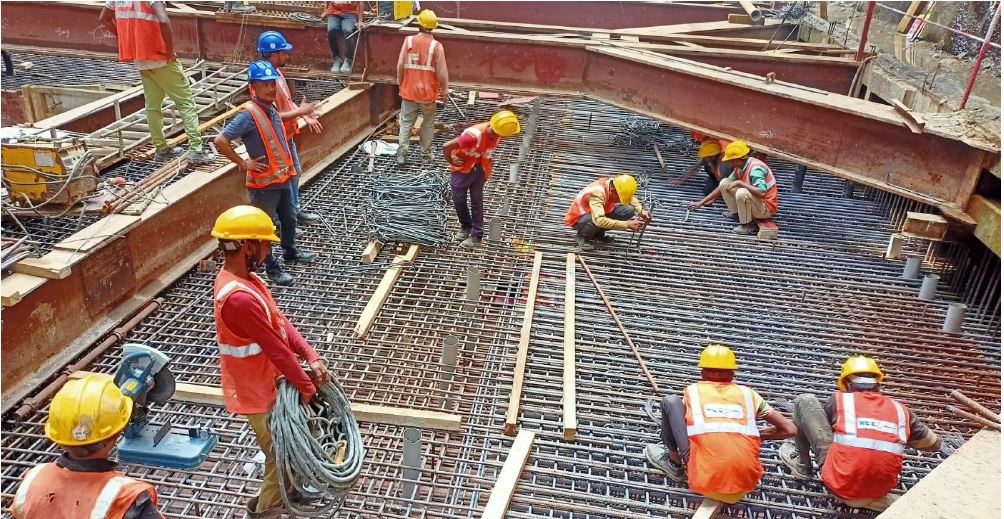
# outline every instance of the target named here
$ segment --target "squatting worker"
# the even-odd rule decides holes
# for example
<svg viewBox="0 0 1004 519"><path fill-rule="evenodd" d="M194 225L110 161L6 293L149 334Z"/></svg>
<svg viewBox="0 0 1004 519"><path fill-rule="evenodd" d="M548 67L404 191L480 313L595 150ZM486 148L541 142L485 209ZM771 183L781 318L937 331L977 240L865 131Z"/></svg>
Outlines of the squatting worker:
<svg viewBox="0 0 1004 519"><path fill-rule="evenodd" d="M99 20L117 39L120 62L133 61L140 73L144 92L145 110L152 144L156 147L155 160L168 160L183 154L183 149L169 147L164 132L163 124L164 118L162 105L166 94L174 103L180 115L188 141L188 162L193 165L211 163L215 158L215 154L204 150L199 125L199 118L192 91L175 54L171 24L163 1L108 1L100 12Z"/></svg>
<svg viewBox="0 0 1004 519"><path fill-rule="evenodd" d="M798 479L810 479L813 473L810 451L821 466L821 478L824 485L843 502L853 507L882 511L894 501L894 496L888 493L897 486L906 446L925 451L940 451L941 439L903 404L881 393L879 387L885 376L874 359L863 356L851 356L844 362L837 384L838 392L831 394L823 406L813 394L800 394L794 401L793 419L798 427L799 433L794 443L786 443L779 448L778 456Z"/></svg>
<svg viewBox="0 0 1004 519"><path fill-rule="evenodd" d="M253 96L215 139L216 147L228 158L245 171L245 183L251 204L260 208L279 221L282 239L281 246L285 262L312 263L318 254L297 249L295 241L297 223L290 182L296 172L284 127L274 103L278 92L277 82L280 78L276 68L266 61L260 60L249 65L249 79ZM277 285L289 285L293 283L293 276L285 272L270 251L265 264L266 275ZM232 141L238 138L242 140L250 158L244 159L235 152ZM313 109L305 107L304 113Z"/></svg>
<svg viewBox="0 0 1004 519"><path fill-rule="evenodd" d="M703 169L707 176L704 186L704 194L708 195L714 192L717 198L718 187L721 180L729 175L731 171L728 165L721 160L728 142L720 140L695 132L690 132L691 137L699 144L697 154L697 161L684 171L680 178L669 183L673 186L680 186L692 177L699 169Z"/></svg>
<svg viewBox="0 0 1004 519"><path fill-rule="evenodd" d="M685 478L690 489L706 497L729 504L735 504L756 487L764 471L759 459L761 441L794 437L797 432L794 424L771 406L752 388L732 382L737 366L736 357L730 348L712 343L701 353L698 366L701 370L701 381L687 386L682 397L668 394L661 402L662 425L661 436L664 445L647 445L644 452L649 463L662 471L673 481L681 484ZM766 420L772 427L758 429L757 419Z"/></svg>
<svg viewBox="0 0 1004 519"><path fill-rule="evenodd" d="M264 263L270 252L272 242L279 242L271 218L259 208L243 205L228 209L217 218L211 235L220 240L219 245L224 255L224 264L214 280L214 314L220 358L222 391L225 405L229 412L246 416L261 449L266 456L264 478L258 495L247 504L250 517L280 517L280 489L268 420L277 392L276 381L281 375L300 392L302 403L307 404L316 393L315 384L323 385L331 379L325 363L278 308L266 284L255 273ZM307 362L311 370L309 374L300 366L297 356Z"/></svg>
<svg viewBox="0 0 1004 519"><path fill-rule="evenodd" d="M335 74L347 75L351 74L356 45L358 39L357 26L362 19L363 9L363 1L347 1L345 2L326 2L321 18L326 21L328 43L333 57L333 61L330 71Z"/></svg>
<svg viewBox="0 0 1004 519"><path fill-rule="evenodd" d="M397 164L406 165L412 129L419 115L423 117L420 129L420 144L423 162L427 164L431 162L437 99L442 99L445 104L448 100L448 73L443 45L433 37L432 32L438 25L437 17L433 11L425 9L418 16L419 34L406 37L400 52L397 68L397 80L402 100L400 114L399 148L397 154Z"/></svg>
<svg viewBox="0 0 1004 519"><path fill-rule="evenodd" d="M131 416L133 400L123 395L110 376L93 374L81 379L68 381L57 393L51 402L44 430L46 437L60 446L64 453L54 462L36 466L25 472L13 499L10 511L15 519L55 518L74 519L104 518L109 519L163 519L157 508L157 492L151 484L124 476L109 457Z"/></svg>
<svg viewBox="0 0 1004 519"><path fill-rule="evenodd" d="M742 141L734 141L726 146L722 161L731 167L733 173L721 180L718 190L710 194L700 201L688 203L689 208L696 210L711 203L720 195L725 199L727 209L722 216L737 221L741 224L733 229L739 235L757 234L758 227L753 220L771 218L778 212L778 192L775 179L771 170L763 161L752 156L750 148Z"/></svg>
<svg viewBox="0 0 1004 519"><path fill-rule="evenodd" d="M502 138L514 136L519 133L521 128L517 117L512 111L505 110L494 113L489 122L479 123L464 130L460 136L445 143L443 147L443 154L451 170L451 187L453 203L462 229L457 237L461 242L461 246L467 249L473 249L482 242L484 223L483 192L485 182L492 177L492 153ZM470 198L470 208L467 202L469 192Z"/></svg>
<svg viewBox="0 0 1004 519"><path fill-rule="evenodd" d="M612 242L614 238L606 235L606 231L611 230L639 232L652 216L645 210L635 195L637 191L637 181L632 175L621 174L613 178L600 177L581 190L570 205L565 217L565 226L576 229L576 242L580 250L591 251L595 248L589 241L597 240L606 243Z"/></svg>

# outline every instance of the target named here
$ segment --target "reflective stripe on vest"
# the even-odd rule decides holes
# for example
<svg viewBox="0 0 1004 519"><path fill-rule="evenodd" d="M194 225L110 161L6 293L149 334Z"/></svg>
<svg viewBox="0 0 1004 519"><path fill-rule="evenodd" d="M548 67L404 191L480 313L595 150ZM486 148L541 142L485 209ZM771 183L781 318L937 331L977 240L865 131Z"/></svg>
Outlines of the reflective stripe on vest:
<svg viewBox="0 0 1004 519"><path fill-rule="evenodd" d="M701 403L697 384L691 384L687 389L692 415L693 424L687 426L687 436L695 436L708 433L734 433L748 436L759 437L759 431L756 425L755 409L753 403L752 391L744 386L738 386L743 395L746 422L743 424L731 422L705 422L705 411L709 410ZM734 417L722 416L722 418L738 418ZM710 407L718 404L709 404Z"/></svg>
<svg viewBox="0 0 1004 519"><path fill-rule="evenodd" d="M151 22L160 23L159 19L155 13L150 13L139 10L136 10L137 4L142 9L143 2L129 2L130 6L118 5L125 2L116 2L115 12L115 16L117 20L132 19L137 19Z"/></svg>
<svg viewBox="0 0 1004 519"><path fill-rule="evenodd" d="M26 501L30 486L35 478L41 471L45 465L39 465L28 470L24 475L21 483L16 492L12 506L13 510L19 515L23 513L23 509Z"/></svg>
<svg viewBox="0 0 1004 519"><path fill-rule="evenodd" d="M451 171L467 174L471 172L475 166L480 163L484 172L486 180L490 180L492 173L491 157L495 146L500 142L499 138L492 140L486 134L490 124L486 122L466 128L463 133L470 135L475 138L475 144L469 149L459 149L453 152L452 156L463 160L463 165L450 164Z"/></svg>
<svg viewBox="0 0 1004 519"><path fill-rule="evenodd" d="M895 433L900 442L894 442L860 437L857 433L859 422L857 416L854 397L854 393L846 392L841 394L842 411L844 416L844 433L834 433L833 441L838 444L901 455L904 453L907 441L906 428L906 412L902 405L898 402L891 400L896 410L897 416L897 424L895 424ZM884 432L891 433L887 428L875 428Z"/></svg>
<svg viewBox="0 0 1004 519"><path fill-rule="evenodd" d="M96 500L90 514L90 519L105 519L120 491L126 486L135 482L131 479L123 476L117 476L108 480Z"/></svg>
<svg viewBox="0 0 1004 519"><path fill-rule="evenodd" d="M160 21L150 2L142 1L122 1L114 3L119 61L166 61L170 60L161 30Z"/></svg>
<svg viewBox="0 0 1004 519"><path fill-rule="evenodd" d="M425 63L421 64L411 62L411 57L413 54L406 53L404 65L404 69L420 70L424 71L435 72L435 68L432 64L434 57L435 48L438 43L434 38L430 43L427 56ZM409 52L413 47L413 36L406 37L406 48Z"/></svg>
<svg viewBox="0 0 1004 519"><path fill-rule="evenodd" d="M247 101L241 109L247 110L254 121L266 150L268 161L268 168L263 172L255 172L247 169L245 183L248 188L260 189L273 184L285 182L291 175L290 171L292 159L288 151L284 146L286 141L285 134L281 136L277 135L268 114L263 108L253 101Z"/></svg>
<svg viewBox="0 0 1004 519"><path fill-rule="evenodd" d="M271 321L272 317L269 306L262 296L253 289L236 280L231 280L222 287L216 296L216 300L221 302L231 293L236 290L242 290L252 295L257 299L264 309L267 318ZM230 345L218 340L218 346L220 354L238 358L248 358L262 353L263 351L258 343L252 343L245 345Z"/></svg>

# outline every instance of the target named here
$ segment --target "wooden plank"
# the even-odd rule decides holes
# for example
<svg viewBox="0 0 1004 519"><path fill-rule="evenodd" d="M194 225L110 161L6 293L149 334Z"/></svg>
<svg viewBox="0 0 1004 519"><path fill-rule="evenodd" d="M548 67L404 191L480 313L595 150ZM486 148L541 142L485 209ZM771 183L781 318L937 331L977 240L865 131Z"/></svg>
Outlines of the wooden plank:
<svg viewBox="0 0 1004 519"><path fill-rule="evenodd" d="M893 100L893 105L897 113L901 115L904 120L913 133L923 133L925 122L923 118L918 115L900 101L898 100Z"/></svg>
<svg viewBox="0 0 1004 519"><path fill-rule="evenodd" d="M745 14L728 14L728 23L737 24L752 25L752 21L750 16Z"/></svg>
<svg viewBox="0 0 1004 519"><path fill-rule="evenodd" d="M361 260L363 264L371 264L382 250L383 244L377 241L370 241L367 245L362 254L362 258Z"/></svg>
<svg viewBox="0 0 1004 519"><path fill-rule="evenodd" d="M906 10L906 14L902 17L897 26L897 33L904 34L908 31L914 20L913 16L917 16L924 3L923 1L912 1Z"/></svg>
<svg viewBox="0 0 1004 519"><path fill-rule="evenodd" d="M819 1L819 17L824 20L828 20L828 1Z"/></svg>
<svg viewBox="0 0 1004 519"><path fill-rule="evenodd" d="M906 235L911 235L931 240L943 240L948 232L949 222L945 218L940 215L927 213L911 212L908 211L902 227L902 233Z"/></svg>
<svg viewBox="0 0 1004 519"><path fill-rule="evenodd" d="M534 431L522 430L515 439L493 487L481 519L503 519L508 510L510 502L520 478L521 473L533 446L535 435Z"/></svg>
<svg viewBox="0 0 1004 519"><path fill-rule="evenodd" d="M755 222L759 228L757 236L758 240L766 241L776 239L778 235L779 229L775 222L771 219L767 218L768 219L755 219Z"/></svg>
<svg viewBox="0 0 1004 519"><path fill-rule="evenodd" d="M531 333L531 328L542 260L542 252L535 253L528 290L514 373L512 386L504 430L507 435L512 436L517 435L519 408Z"/></svg>
<svg viewBox="0 0 1004 519"><path fill-rule="evenodd" d="M473 90L469 92L468 98L467 105L472 106L475 104L475 100L477 93L477 91Z"/></svg>
<svg viewBox="0 0 1004 519"><path fill-rule="evenodd" d="M14 273L0 280L0 295L2 299L2 307L8 307L17 304L21 299L34 290L41 286L46 282L46 278L38 277L20 273Z"/></svg>
<svg viewBox="0 0 1004 519"><path fill-rule="evenodd" d="M406 255L395 256L380 283L364 309L354 330L358 339L365 337L375 320L398 278L405 263L414 261L420 249L418 245L412 245Z"/></svg>
<svg viewBox="0 0 1004 519"><path fill-rule="evenodd" d="M717 514L724 503L709 498L705 498L691 519L713 519Z"/></svg>
<svg viewBox="0 0 1004 519"><path fill-rule="evenodd" d="M420 250L420 245L411 245L408 250L404 257L406 262L411 262L415 261Z"/></svg>
<svg viewBox="0 0 1004 519"><path fill-rule="evenodd" d="M53 248L64 250L85 252L95 248L110 239L121 237L127 229L137 223L141 219L135 216L116 214L110 214L94 223L56 244Z"/></svg>
<svg viewBox="0 0 1004 519"><path fill-rule="evenodd" d="M1001 224L1001 212L1000 201L990 199L981 195L973 195L967 210L977 222L976 228L972 233L1000 258Z"/></svg>
<svg viewBox="0 0 1004 519"><path fill-rule="evenodd" d="M61 250L54 250L39 258L28 258L19 262L14 266L13 271L19 273L51 279L63 279L69 276L73 266L87 255L81 253Z"/></svg>
<svg viewBox="0 0 1004 519"><path fill-rule="evenodd" d="M659 149L658 144L653 143L653 148L658 161L662 172L666 172L666 165L664 160Z"/></svg>
<svg viewBox="0 0 1004 519"><path fill-rule="evenodd" d="M575 335L575 271L576 257L575 253L567 253L566 259L565 286L564 339L563 364L563 438L568 441L574 441L577 433L576 400Z"/></svg>

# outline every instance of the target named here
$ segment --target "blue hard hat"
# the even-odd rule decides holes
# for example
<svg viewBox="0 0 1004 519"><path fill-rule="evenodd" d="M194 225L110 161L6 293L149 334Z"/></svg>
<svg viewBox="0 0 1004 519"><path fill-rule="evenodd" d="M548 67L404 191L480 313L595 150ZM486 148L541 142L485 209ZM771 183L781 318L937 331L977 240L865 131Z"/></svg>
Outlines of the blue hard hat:
<svg viewBox="0 0 1004 519"><path fill-rule="evenodd" d="M264 60L258 60L249 64L248 73L248 81L272 81L280 79L278 71L272 64Z"/></svg>
<svg viewBox="0 0 1004 519"><path fill-rule="evenodd" d="M263 54L282 51L289 51L293 49L292 45L288 43L282 34L276 31L266 31L259 36L257 42L258 51Z"/></svg>

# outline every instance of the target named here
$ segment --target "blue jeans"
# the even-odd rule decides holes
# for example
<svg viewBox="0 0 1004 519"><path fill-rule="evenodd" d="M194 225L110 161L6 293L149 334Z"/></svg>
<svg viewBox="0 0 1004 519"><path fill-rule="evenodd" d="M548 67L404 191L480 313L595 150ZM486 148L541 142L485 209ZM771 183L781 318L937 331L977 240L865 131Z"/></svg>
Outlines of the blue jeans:
<svg viewBox="0 0 1004 519"><path fill-rule="evenodd" d="M356 32L357 18L356 14L343 14L339 15L331 15L327 17L327 35L330 48L334 58L343 57L350 60L353 58L358 34L352 34ZM338 34L342 34L345 39L345 56L340 55L338 43Z"/></svg>
<svg viewBox="0 0 1004 519"><path fill-rule="evenodd" d="M279 219L280 244L285 254L294 254L296 250L295 241L296 215L292 201L292 190L289 185L284 188L272 189L248 189L250 204L266 212L274 220ZM266 271L281 270L281 266L271 251L266 259L265 264Z"/></svg>
<svg viewBox="0 0 1004 519"><path fill-rule="evenodd" d="M295 143L293 139L290 139L288 144L290 152L294 165L296 176L292 177L290 184L292 203L296 214L298 215L301 211L299 188L298 189L299 180L302 175L302 170Z"/></svg>

